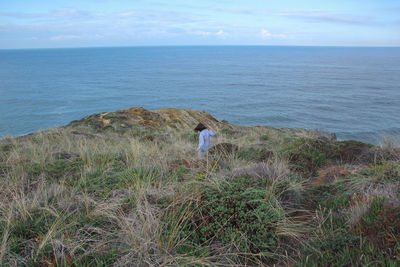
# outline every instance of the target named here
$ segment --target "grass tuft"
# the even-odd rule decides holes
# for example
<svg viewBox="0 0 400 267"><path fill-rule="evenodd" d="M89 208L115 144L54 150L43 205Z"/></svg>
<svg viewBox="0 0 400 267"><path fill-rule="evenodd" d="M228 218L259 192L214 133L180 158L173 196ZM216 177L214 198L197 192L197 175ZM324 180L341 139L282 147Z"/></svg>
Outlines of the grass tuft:
<svg viewBox="0 0 400 267"><path fill-rule="evenodd" d="M400 264L399 236L400 176L398 143L390 140L380 148L354 141L341 141L329 140L320 133L298 129L226 126L218 131L206 160L197 159L196 150L198 135L188 130L167 129L163 130L134 128L117 131L106 129L100 133L91 128L80 126L76 128L57 128L22 137L0 139L0 265L9 266L268 266L346 266L368 265L395 266Z"/></svg>

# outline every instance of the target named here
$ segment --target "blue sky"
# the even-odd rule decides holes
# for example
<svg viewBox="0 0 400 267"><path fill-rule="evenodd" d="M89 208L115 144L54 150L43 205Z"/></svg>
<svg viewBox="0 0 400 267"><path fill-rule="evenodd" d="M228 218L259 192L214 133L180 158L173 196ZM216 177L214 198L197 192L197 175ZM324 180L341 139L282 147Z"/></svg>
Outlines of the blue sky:
<svg viewBox="0 0 400 267"><path fill-rule="evenodd" d="M110 46L183 45L301 45L324 46L400 46L400 0L337 0L333 1L295 0L283 1L251 0L213 0L167 0L163 1L129 0L124 1L112 0L34 0L0 0L0 49Z"/></svg>

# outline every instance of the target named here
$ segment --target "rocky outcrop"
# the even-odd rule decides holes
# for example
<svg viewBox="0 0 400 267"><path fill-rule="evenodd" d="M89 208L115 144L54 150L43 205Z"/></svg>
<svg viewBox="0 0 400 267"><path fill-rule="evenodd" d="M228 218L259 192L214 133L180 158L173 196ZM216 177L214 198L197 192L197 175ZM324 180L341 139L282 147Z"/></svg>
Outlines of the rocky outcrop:
<svg viewBox="0 0 400 267"><path fill-rule="evenodd" d="M227 122L218 120L206 112L187 109L177 109L173 108L154 110L147 110L143 108L131 108L110 112L105 112L88 116L83 118L80 120L73 121L67 126L69 127L88 126L93 128L97 131L113 130L122 132L126 130L138 128L163 129L169 128L180 129L194 129L199 122L214 128L230 128L234 127Z"/></svg>

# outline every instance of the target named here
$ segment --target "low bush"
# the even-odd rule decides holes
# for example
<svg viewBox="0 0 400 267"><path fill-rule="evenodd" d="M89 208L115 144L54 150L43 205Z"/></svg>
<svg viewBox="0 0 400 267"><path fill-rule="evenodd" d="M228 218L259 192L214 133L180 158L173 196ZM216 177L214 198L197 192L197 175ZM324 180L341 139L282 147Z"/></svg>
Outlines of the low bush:
<svg viewBox="0 0 400 267"><path fill-rule="evenodd" d="M341 141L329 142L325 137L320 137L318 138L299 138L292 141L283 146L279 152L280 156L288 159L291 165L292 170L306 177L315 176L318 169L323 166L330 163L352 163L356 162L366 149L370 148L371 145L356 141L351 140L347 141Z"/></svg>
<svg viewBox="0 0 400 267"><path fill-rule="evenodd" d="M236 151L236 154L239 159L247 161L265 161L272 157L273 156L273 152L269 150L268 150L264 147L250 147L248 148L243 148Z"/></svg>
<svg viewBox="0 0 400 267"><path fill-rule="evenodd" d="M400 176L400 169L399 165L392 163L385 162L381 164L371 165L370 166L370 175L378 182L394 181L398 181Z"/></svg>
<svg viewBox="0 0 400 267"><path fill-rule="evenodd" d="M219 242L245 258L257 257L268 261L272 260L283 251L281 241L282 236L277 234L286 224L290 224L287 215L279 203L279 197L284 194L290 185L286 182L275 184L272 180L262 179L253 179L246 177L236 177L217 186L203 186L200 201L189 204L185 203L173 208L165 218L171 224L171 220L180 220L185 222L179 225L180 240L186 240L179 247L186 251L192 247L209 247L214 243ZM294 227L289 227L292 231L296 231ZM169 231L175 228L170 227Z"/></svg>

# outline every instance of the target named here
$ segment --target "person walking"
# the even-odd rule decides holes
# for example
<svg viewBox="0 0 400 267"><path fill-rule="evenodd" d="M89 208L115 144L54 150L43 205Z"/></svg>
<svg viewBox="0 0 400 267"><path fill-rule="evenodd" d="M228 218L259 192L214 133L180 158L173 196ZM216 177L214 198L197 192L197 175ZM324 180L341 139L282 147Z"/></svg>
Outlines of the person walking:
<svg viewBox="0 0 400 267"><path fill-rule="evenodd" d="M204 124L200 123L199 123L194 130L200 132L199 137L199 144L197 148L198 156L199 159L204 159L204 157L208 150L210 145L210 138L211 136L215 136L214 131L211 127L206 127Z"/></svg>

